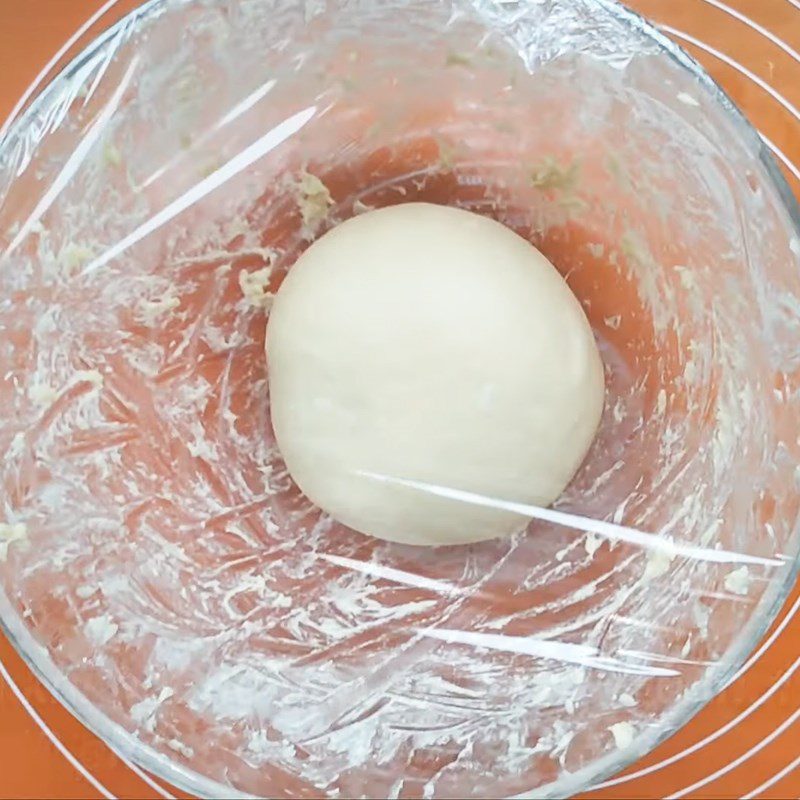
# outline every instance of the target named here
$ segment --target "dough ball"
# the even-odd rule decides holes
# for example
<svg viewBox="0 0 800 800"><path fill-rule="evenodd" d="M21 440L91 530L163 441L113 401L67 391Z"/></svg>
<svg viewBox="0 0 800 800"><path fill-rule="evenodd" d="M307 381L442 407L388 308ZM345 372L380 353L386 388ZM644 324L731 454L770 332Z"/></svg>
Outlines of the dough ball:
<svg viewBox="0 0 800 800"><path fill-rule="evenodd" d="M343 223L319 239L295 263L276 296L268 322L267 345L272 420L277 441L289 471L304 494L335 519L363 533L392 541L421 545L466 543L509 535L525 526L527 518L512 512L428 493L408 481L469 492L492 499L547 505L560 495L582 462L598 426L604 399L603 367L590 327L579 303L557 271L538 250L502 224L463 210L419 202L372 211Z"/></svg>

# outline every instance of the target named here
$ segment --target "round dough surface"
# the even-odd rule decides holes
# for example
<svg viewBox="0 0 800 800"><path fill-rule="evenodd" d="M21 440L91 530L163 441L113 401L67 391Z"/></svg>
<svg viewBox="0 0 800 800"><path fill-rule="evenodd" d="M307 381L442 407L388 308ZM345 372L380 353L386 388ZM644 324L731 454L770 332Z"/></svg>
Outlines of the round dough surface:
<svg viewBox="0 0 800 800"><path fill-rule="evenodd" d="M277 442L292 477L307 497L337 520L361 532L391 541L422 545L466 543L508 535L522 528L528 520L514 512L425 491L424 484L496 500L548 505L560 495L584 459L599 424L604 398L603 366L584 311L558 272L537 249L500 223L460 209L411 202L370 212L341 224L316 241L295 263L275 298L268 325L267 346L272 421Z"/></svg>

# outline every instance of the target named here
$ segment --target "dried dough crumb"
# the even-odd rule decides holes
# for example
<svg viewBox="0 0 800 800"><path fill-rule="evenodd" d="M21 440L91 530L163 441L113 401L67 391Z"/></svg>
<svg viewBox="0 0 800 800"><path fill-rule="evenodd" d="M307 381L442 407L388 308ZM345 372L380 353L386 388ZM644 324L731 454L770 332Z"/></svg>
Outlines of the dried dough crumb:
<svg viewBox="0 0 800 800"><path fill-rule="evenodd" d="M555 190L569 193L574 192L577 187L580 176L580 165L576 160L566 166L562 166L552 157L546 157L542 162L534 167L530 180L532 186L544 190Z"/></svg>
<svg viewBox="0 0 800 800"><path fill-rule="evenodd" d="M69 243L62 250L59 257L59 260L66 274L70 275L74 274L87 263L90 261L93 256L92 250L85 246Z"/></svg>
<svg viewBox="0 0 800 800"><path fill-rule="evenodd" d="M23 523L0 523L0 561L6 561L10 546L15 543L19 543L27 541L27 526Z"/></svg>
<svg viewBox="0 0 800 800"><path fill-rule="evenodd" d="M749 592L750 581L749 568L745 565L730 572L725 578L724 583L725 589L734 594L741 595L745 595Z"/></svg>
<svg viewBox="0 0 800 800"><path fill-rule="evenodd" d="M594 556L595 552L598 550L602 543L602 539L594 534L592 533L588 533L585 540L584 545L586 552L590 558Z"/></svg>
<svg viewBox="0 0 800 800"><path fill-rule="evenodd" d="M608 729L611 733L614 739L615 744L618 749L624 749L631 745L634 739L635 733L635 727L629 722L625 721L611 725Z"/></svg>
<svg viewBox="0 0 800 800"><path fill-rule="evenodd" d="M167 746L171 749L187 758L192 758L194 755L194 750L175 739L167 740Z"/></svg>
<svg viewBox="0 0 800 800"><path fill-rule="evenodd" d="M243 295L250 306L258 308L268 309L272 302L274 294L268 291L267 287L270 279L272 268L268 266L251 273L243 270L239 274L239 285Z"/></svg>
<svg viewBox="0 0 800 800"><path fill-rule="evenodd" d="M304 170L297 181L298 203L303 222L303 234L305 238L312 238L317 232L320 226L326 218L329 210L334 203L328 188L318 177Z"/></svg>
<svg viewBox="0 0 800 800"><path fill-rule="evenodd" d="M46 407L50 405L54 402L58 395L57 391L51 386L45 383L35 383L28 389L28 396L35 405L42 407Z"/></svg>
<svg viewBox="0 0 800 800"><path fill-rule="evenodd" d="M654 549L649 552L643 576L643 581L648 581L666 574L669 570L670 565L675 557L674 545L671 539L663 537L664 546Z"/></svg>

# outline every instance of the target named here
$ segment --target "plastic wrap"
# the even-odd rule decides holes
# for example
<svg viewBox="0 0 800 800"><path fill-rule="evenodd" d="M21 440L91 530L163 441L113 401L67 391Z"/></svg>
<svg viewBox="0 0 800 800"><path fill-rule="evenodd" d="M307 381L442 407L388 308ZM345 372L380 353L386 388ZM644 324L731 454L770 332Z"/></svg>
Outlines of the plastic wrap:
<svg viewBox="0 0 800 800"><path fill-rule="evenodd" d="M0 428L0 617L19 649L63 701L118 751L188 790L206 795L483 797L529 793L562 796L631 761L682 722L730 677L765 627L795 572L797 510L798 233L796 207L756 136L699 68L630 13L607 1L343 3L152 1L97 40L34 101L0 144L0 396L4 413ZM564 273L591 320L606 364L607 404L598 438L579 475L551 510L426 483L408 474L378 478L463 502L510 508L532 519L528 529L507 540L432 550L390 545L345 529L320 513L294 487L272 438L263 343L270 296L309 241L360 210L419 199L452 204L495 217L534 242Z"/></svg>

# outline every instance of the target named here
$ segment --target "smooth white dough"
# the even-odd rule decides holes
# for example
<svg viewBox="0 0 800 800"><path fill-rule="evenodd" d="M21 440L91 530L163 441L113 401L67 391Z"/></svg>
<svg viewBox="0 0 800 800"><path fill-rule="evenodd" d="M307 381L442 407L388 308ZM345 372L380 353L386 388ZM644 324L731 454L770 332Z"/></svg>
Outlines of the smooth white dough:
<svg viewBox="0 0 800 800"><path fill-rule="evenodd" d="M422 545L466 543L508 535L524 527L527 518L508 511L430 494L395 479L460 490L499 500L548 505L560 495L584 459L598 427L604 400L604 370L590 326L579 303L557 271L537 249L502 224L460 209L411 202L367 213L341 224L314 243L294 264L275 298L268 325L267 348L272 421L277 442L291 475L307 497L337 520L361 532L391 541Z"/></svg>

